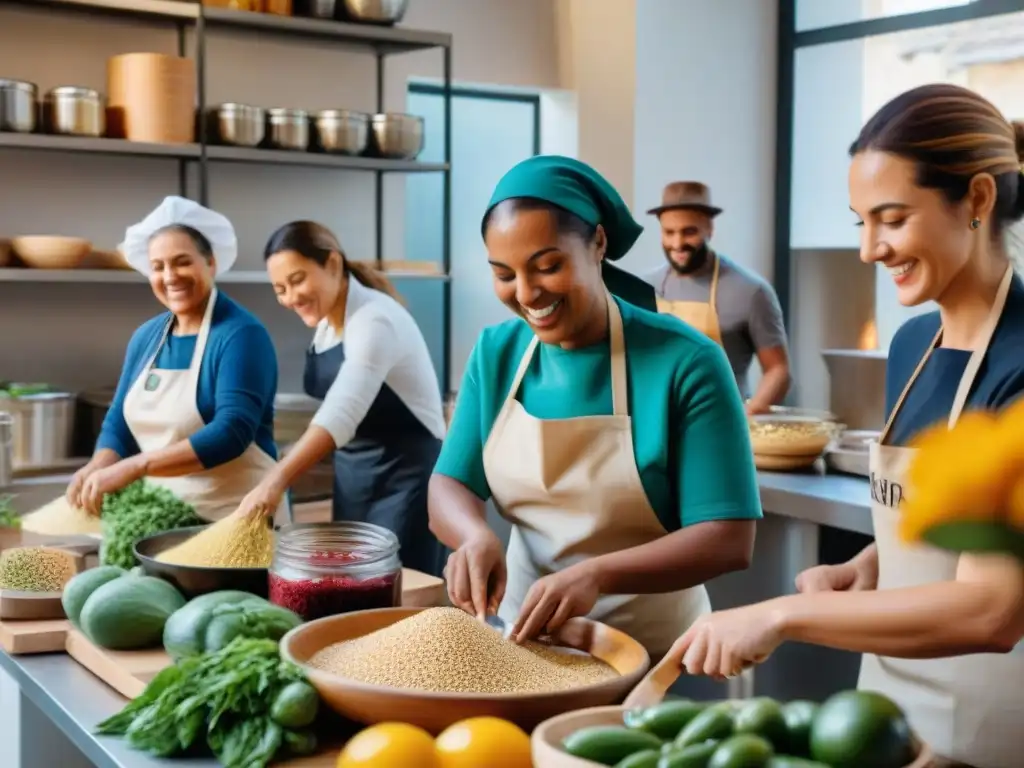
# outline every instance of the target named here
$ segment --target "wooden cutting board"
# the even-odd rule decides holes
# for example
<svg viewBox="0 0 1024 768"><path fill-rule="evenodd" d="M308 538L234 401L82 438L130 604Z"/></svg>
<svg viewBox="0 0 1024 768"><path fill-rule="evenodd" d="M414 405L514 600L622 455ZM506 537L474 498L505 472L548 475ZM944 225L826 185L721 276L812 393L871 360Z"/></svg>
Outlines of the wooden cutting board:
<svg viewBox="0 0 1024 768"><path fill-rule="evenodd" d="M432 607L446 605L447 595L445 583L442 579L411 569L403 569L402 582L402 605L408 607Z"/></svg>
<svg viewBox="0 0 1024 768"><path fill-rule="evenodd" d="M163 669L171 664L171 659L162 649L138 651L115 651L101 648L90 641L79 630L71 629L66 634L65 650L72 658L126 698L133 699L142 693L148 683Z"/></svg>
<svg viewBox="0 0 1024 768"><path fill-rule="evenodd" d="M70 622L65 619L26 621L0 621L0 647L10 655L21 655L60 652L65 649L67 635L71 627Z"/></svg>

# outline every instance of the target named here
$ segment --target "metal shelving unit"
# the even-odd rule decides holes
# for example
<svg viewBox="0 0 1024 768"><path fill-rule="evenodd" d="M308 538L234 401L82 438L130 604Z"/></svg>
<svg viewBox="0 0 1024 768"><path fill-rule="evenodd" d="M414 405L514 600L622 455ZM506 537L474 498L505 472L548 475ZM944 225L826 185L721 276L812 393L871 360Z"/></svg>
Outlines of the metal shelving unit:
<svg viewBox="0 0 1024 768"><path fill-rule="evenodd" d="M309 152L267 150L213 145L207 141L205 121L200 121L197 143L182 145L147 144L118 139L62 137L39 134L0 133L0 149L65 152L147 157L179 162L179 194L188 195L188 168L198 163L198 201L209 203L209 170L211 163L241 163L312 167L374 173L376 209L376 263L383 265L383 174L388 173L443 173L442 269L437 275L388 271L389 277L442 281L442 392L450 389L451 290L448 277L451 269L451 108L452 36L446 33L265 14L204 6L196 0L0 0L1 4L51 9L95 19L96 15L130 17L153 23L165 22L177 27L179 56L187 56L187 31L195 31L198 109L206 111L206 50L209 29L224 28L264 35L332 41L344 46L364 49L376 57L376 112L384 112L384 64L389 55L439 48L443 58L444 106L444 163L435 163L343 156ZM0 282L55 282L128 283L138 281L132 273L104 270L53 271L0 269ZM263 273L239 272L222 276L225 283L266 283Z"/></svg>

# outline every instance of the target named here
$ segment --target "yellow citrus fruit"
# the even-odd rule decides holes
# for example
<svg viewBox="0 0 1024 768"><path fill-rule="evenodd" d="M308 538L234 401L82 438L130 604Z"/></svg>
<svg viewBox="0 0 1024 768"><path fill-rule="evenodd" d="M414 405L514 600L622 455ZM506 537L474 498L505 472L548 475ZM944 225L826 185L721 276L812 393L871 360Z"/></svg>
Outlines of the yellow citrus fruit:
<svg viewBox="0 0 1024 768"><path fill-rule="evenodd" d="M515 724L495 717L478 717L468 719L452 725L437 737L436 744L440 768L532 768L530 737Z"/></svg>
<svg viewBox="0 0 1024 768"><path fill-rule="evenodd" d="M441 768L433 739L425 730L409 724L393 722L375 725L361 731L349 741L339 755L336 768Z"/></svg>

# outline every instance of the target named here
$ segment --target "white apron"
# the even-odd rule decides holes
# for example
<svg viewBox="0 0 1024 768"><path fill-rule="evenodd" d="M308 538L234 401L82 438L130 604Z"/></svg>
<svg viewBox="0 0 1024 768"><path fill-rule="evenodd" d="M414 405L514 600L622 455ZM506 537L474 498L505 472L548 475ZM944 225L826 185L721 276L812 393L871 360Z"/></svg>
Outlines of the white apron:
<svg viewBox="0 0 1024 768"><path fill-rule="evenodd" d="M160 450L187 439L204 427L205 423L197 407L197 393L200 370L209 336L212 316L218 293L213 289L197 337L195 351L189 368L185 370L162 370L153 367L157 355L165 342L174 319L168 321L156 351L126 394L123 406L125 420L142 453ZM194 506L198 515L207 521L215 521L235 511L243 499L275 467L275 461L253 442L241 456L225 464L192 474L175 477L147 477L147 481L167 488L184 501Z"/></svg>
<svg viewBox="0 0 1024 768"><path fill-rule="evenodd" d="M628 406L624 335L620 309L608 295L613 415L541 420L530 415L515 398L540 339L533 339L524 354L512 385L485 444L483 458L486 477L497 508L514 525L507 553L508 585L498 614L505 620L515 622L529 588L539 578L597 556L645 544L667 535L646 497L635 462ZM643 644L654 658L663 655L696 618L711 610L705 587L699 586L681 592L645 595L603 595L588 616L622 630Z"/></svg>
<svg viewBox="0 0 1024 768"><path fill-rule="evenodd" d="M919 660L863 655L858 687L882 692L904 708L914 729L942 758L977 768L1022 768L1024 758L1024 655L1018 654L973 654L948 658ZM941 329L922 358L899 398L878 441L870 446L870 465L873 524L879 563L878 589L900 589L956 579L958 555L924 544L910 545L901 540L898 532L899 510L907 471L915 450L885 445L887 434L907 394L941 336ZM950 429L957 423L1002 313L1014 274L1010 269L1002 281L988 319L960 381L948 422Z"/></svg>
<svg viewBox="0 0 1024 768"><path fill-rule="evenodd" d="M717 292L720 270L720 258L712 251L709 256L714 262L710 293L708 302L688 301L674 301L661 298L657 298L657 308L660 313L673 315L703 333L721 346L723 342L717 307ZM667 280L673 273L670 267L661 285L661 293L664 294Z"/></svg>

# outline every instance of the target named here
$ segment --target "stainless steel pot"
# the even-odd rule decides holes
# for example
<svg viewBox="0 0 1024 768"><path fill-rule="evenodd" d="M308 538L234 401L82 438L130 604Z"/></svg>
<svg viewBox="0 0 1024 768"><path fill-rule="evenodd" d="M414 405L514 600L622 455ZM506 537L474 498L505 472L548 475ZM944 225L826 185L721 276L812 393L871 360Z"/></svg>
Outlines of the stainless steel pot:
<svg viewBox="0 0 1024 768"><path fill-rule="evenodd" d="M318 111L315 117L316 138L319 146L327 152L349 155L359 155L365 152L368 145L370 115L363 113L340 109Z"/></svg>
<svg viewBox="0 0 1024 768"><path fill-rule="evenodd" d="M0 131L8 132L31 133L36 129L37 121L37 98L38 90L36 85L30 82L7 79L0 79Z"/></svg>
<svg viewBox="0 0 1024 768"><path fill-rule="evenodd" d="M10 486L13 482L13 417L8 413L0 411L0 489Z"/></svg>
<svg viewBox="0 0 1024 768"><path fill-rule="evenodd" d="M99 93L92 89L73 86L62 86L52 89L47 93L43 102L43 122L45 131L52 134L76 136L99 137L103 135L105 126L105 109L103 100Z"/></svg>
<svg viewBox="0 0 1024 768"><path fill-rule="evenodd" d="M13 416L13 464L36 467L45 467L57 464L71 457L74 432L75 396L68 393L47 393L6 399L1 406Z"/></svg>
<svg viewBox="0 0 1024 768"><path fill-rule="evenodd" d="M274 108L267 111L267 139L270 146L277 149L296 150L303 151L309 149L310 135L310 120L308 111L298 109Z"/></svg>
<svg viewBox="0 0 1024 768"><path fill-rule="evenodd" d="M244 147L255 147L262 143L266 134L266 111L259 107L236 103L224 103L210 110L208 125L216 141L222 144Z"/></svg>
<svg viewBox="0 0 1024 768"><path fill-rule="evenodd" d="M382 158L413 160L422 152L424 144L424 118L413 115L397 113L380 113L372 116L371 120L372 150Z"/></svg>
<svg viewBox="0 0 1024 768"><path fill-rule="evenodd" d="M409 0L344 0L344 10L347 17L354 21L366 23L393 25L400 22L404 17L408 8Z"/></svg>

